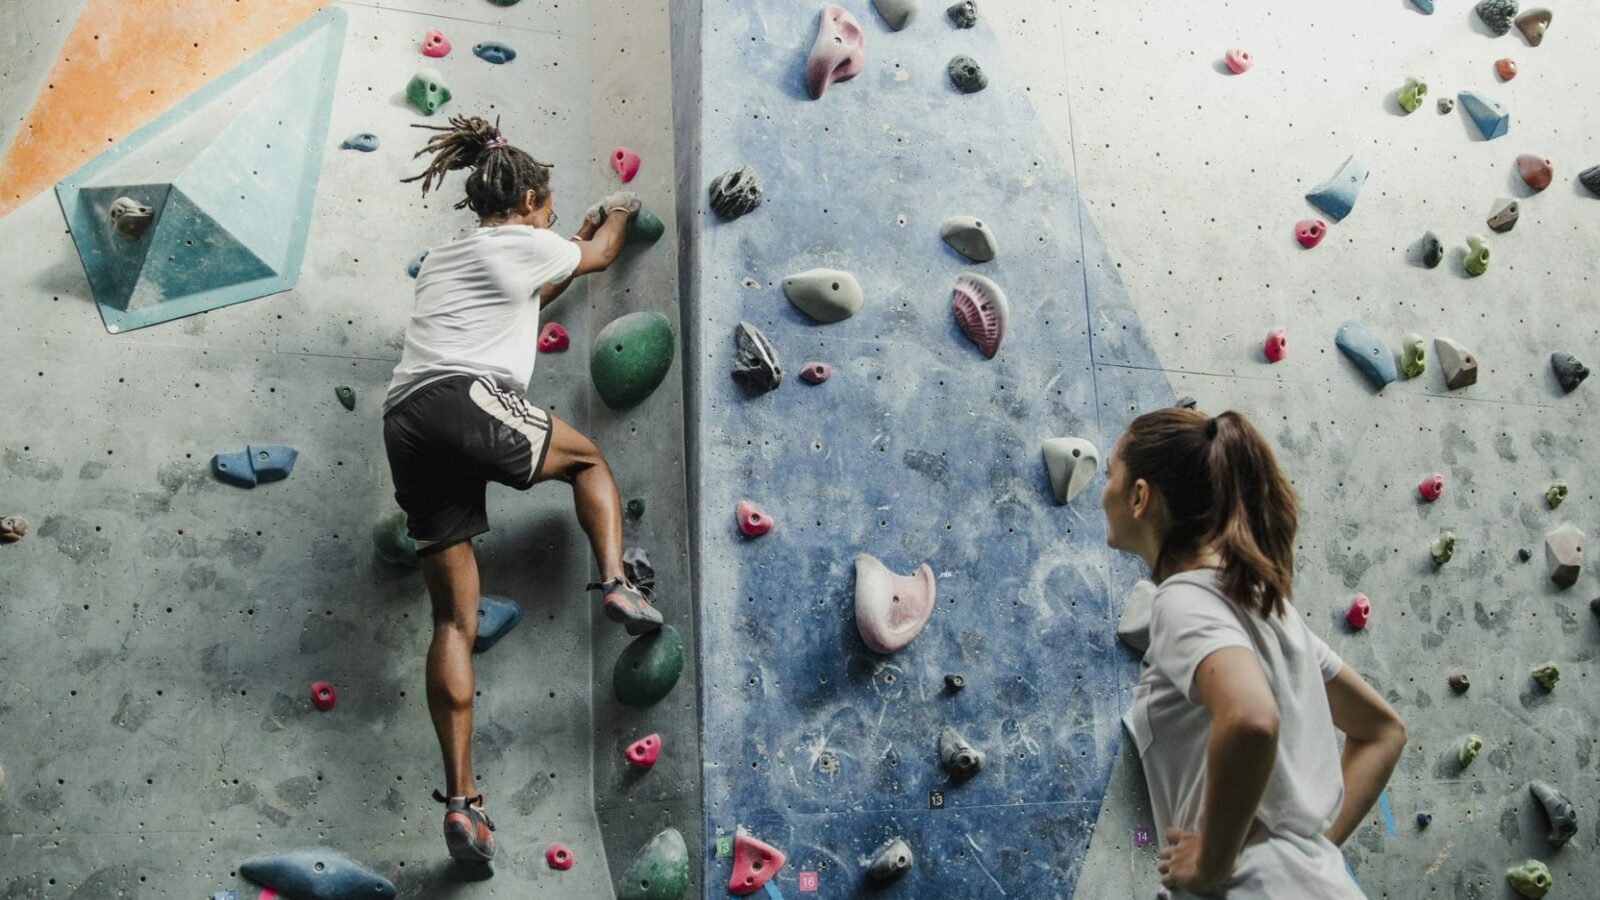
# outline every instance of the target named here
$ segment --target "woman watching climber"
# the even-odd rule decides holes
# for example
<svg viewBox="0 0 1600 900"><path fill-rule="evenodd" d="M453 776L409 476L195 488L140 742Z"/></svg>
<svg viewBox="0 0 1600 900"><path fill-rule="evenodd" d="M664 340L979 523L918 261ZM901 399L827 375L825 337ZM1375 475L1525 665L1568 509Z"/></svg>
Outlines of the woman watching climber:
<svg viewBox="0 0 1600 900"><path fill-rule="evenodd" d="M469 208L480 220L471 233L429 251L417 275L413 311L385 402L384 437L397 499L417 548L432 606L434 631L426 662L427 701L444 760L446 790L433 796L446 805L444 835L451 858L486 862L495 855L492 825L472 773L471 742L474 683L471 655L478 624L479 576L471 539L488 531L485 491L491 480L523 491L550 479L571 484L578 522L587 534L600 569L603 611L635 635L659 628L663 617L623 574L620 496L604 458L592 442L565 422L524 399L534 365L541 308L560 297L574 277L607 269L623 247L625 227L640 205L632 193L612 194L591 208L574 236L566 241L550 230L556 220L548 166L507 142L497 126L481 118L452 117L447 126L414 126L438 131L415 156L433 155L425 171L403 182L421 181L424 197L453 170L470 169L459 208Z"/></svg>
<svg viewBox="0 0 1600 900"><path fill-rule="evenodd" d="M1364 897L1338 851L1377 799L1405 747L1406 729L1395 711L1312 631L1290 602L1298 505L1265 440L1241 414L1230 411L1214 417L1175 407L1142 415L1127 428L1111 458L1102 500L1108 523L1108 545L1143 558L1159 587L1152 604L1148 650L1125 723L1140 752L1161 844L1157 868L1172 896L1322 900ZM1342 755L1335 730L1344 734Z"/></svg>

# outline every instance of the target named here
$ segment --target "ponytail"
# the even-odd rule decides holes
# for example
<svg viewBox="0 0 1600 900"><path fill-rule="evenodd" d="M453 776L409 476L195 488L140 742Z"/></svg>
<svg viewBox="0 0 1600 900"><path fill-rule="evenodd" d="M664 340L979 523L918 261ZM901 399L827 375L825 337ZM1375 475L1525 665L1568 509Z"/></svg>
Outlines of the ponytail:
<svg viewBox="0 0 1600 900"><path fill-rule="evenodd" d="M535 192L536 205L542 206L549 196L549 164L539 162L524 151L509 144L499 131L497 118L493 124L481 118L452 116L447 126L415 124L411 127L439 131L412 158L432 154L433 158L423 172L401 181L407 183L421 180L424 198L434 186L441 185L448 171L469 168L473 170L466 180L466 197L453 205L457 209L469 207L483 218L506 217L516 210L529 190Z"/></svg>
<svg viewBox="0 0 1600 900"><path fill-rule="evenodd" d="M1231 410L1211 419L1191 409L1163 409L1140 416L1130 426L1119 450L1130 481L1142 478L1162 497L1170 520L1155 565L1154 578L1164 580L1179 561L1210 549L1221 559L1220 587L1234 602L1265 617L1283 613L1291 591L1298 504L1291 487L1281 473L1268 443L1243 415Z"/></svg>

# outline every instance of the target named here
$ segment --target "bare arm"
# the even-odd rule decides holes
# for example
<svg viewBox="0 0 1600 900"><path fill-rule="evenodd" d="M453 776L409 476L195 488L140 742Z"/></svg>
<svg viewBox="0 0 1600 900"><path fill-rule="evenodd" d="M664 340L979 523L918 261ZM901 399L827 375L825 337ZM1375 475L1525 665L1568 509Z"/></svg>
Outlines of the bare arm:
<svg viewBox="0 0 1600 900"><path fill-rule="evenodd" d="M579 247L580 259L571 276L560 282L554 282L544 285L540 290L541 308L547 306L559 297L576 277L606 269L612 264L620 253L624 243L626 227L633 214L632 210L620 207L606 211L604 222L597 225L592 219L587 217L571 240Z"/></svg>
<svg viewBox="0 0 1600 900"><path fill-rule="evenodd" d="M1206 657L1197 669L1194 680L1196 695L1211 714L1212 721L1207 753L1207 773L1200 859L1202 871L1220 880L1232 872L1249 831L1276 761L1279 716L1277 704L1254 650L1229 646Z"/></svg>
<svg viewBox="0 0 1600 900"><path fill-rule="evenodd" d="M1406 741L1406 728L1396 712L1347 664L1341 668L1337 676L1325 683L1334 725L1346 735L1341 765L1345 789L1342 809L1325 834L1336 846L1342 844L1359 825L1378 798L1399 759Z"/></svg>

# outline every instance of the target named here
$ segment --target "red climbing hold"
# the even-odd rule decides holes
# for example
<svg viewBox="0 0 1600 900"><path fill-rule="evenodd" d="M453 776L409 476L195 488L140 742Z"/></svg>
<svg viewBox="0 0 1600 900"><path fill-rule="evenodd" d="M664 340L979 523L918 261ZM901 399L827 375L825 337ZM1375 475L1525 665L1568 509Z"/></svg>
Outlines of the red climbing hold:
<svg viewBox="0 0 1600 900"><path fill-rule="evenodd" d="M742 826L736 830L733 852L733 868L729 884L730 892L737 895L749 895L763 888L767 883L786 862L785 854L768 844L750 835Z"/></svg>
<svg viewBox="0 0 1600 900"><path fill-rule="evenodd" d="M1444 479L1442 475L1437 473L1423 479L1419 484L1418 491L1422 499L1430 503L1437 501L1441 495L1444 485Z"/></svg>
<svg viewBox="0 0 1600 900"><path fill-rule="evenodd" d="M743 535L748 538L754 538L766 534L773 527L773 519L757 509L748 500L741 500L736 506L736 514L739 527Z"/></svg>
<svg viewBox="0 0 1600 900"><path fill-rule="evenodd" d="M822 9L818 33L807 60L804 79L811 99L820 99L831 84L852 78L862 71L864 64L864 40L859 24L852 14L840 6L830 4Z"/></svg>
<svg viewBox="0 0 1600 900"><path fill-rule="evenodd" d="M1358 593L1353 598L1346 615L1346 620L1353 629L1363 629L1370 619L1371 609L1369 598L1365 594Z"/></svg>
<svg viewBox="0 0 1600 900"><path fill-rule="evenodd" d="M421 51L423 55L434 58L442 58L450 52L452 48L451 44L442 32L436 29L429 29L425 34L422 42Z"/></svg>
<svg viewBox="0 0 1600 900"><path fill-rule="evenodd" d="M810 384L816 385L825 382L831 377L833 370L830 364L818 361L811 361L806 363L801 370L800 378Z"/></svg>
<svg viewBox="0 0 1600 900"><path fill-rule="evenodd" d="M1548 188L1553 178L1553 166L1550 160L1533 154L1524 154L1518 156L1516 161L1520 177L1529 188L1535 191L1541 191Z"/></svg>
<svg viewBox="0 0 1600 900"><path fill-rule="evenodd" d="M571 869L574 863L574 859L570 851L562 843L553 843L547 848L545 856L548 866L553 869L565 871Z"/></svg>
<svg viewBox="0 0 1600 900"><path fill-rule="evenodd" d="M610 164L619 177L622 183L628 183L632 181L639 169L641 160L637 153L619 145L611 151Z"/></svg>
<svg viewBox="0 0 1600 900"><path fill-rule="evenodd" d="M1320 220L1307 219L1299 221L1296 225L1296 236L1300 244L1307 249L1316 247L1322 240L1326 232L1326 224Z"/></svg>
<svg viewBox="0 0 1600 900"><path fill-rule="evenodd" d="M978 348L986 358L994 358L1005 336L1008 317L1008 304L1003 292L991 279L972 273L966 273L958 277L952 296L952 312L960 329Z"/></svg>
<svg viewBox="0 0 1600 900"><path fill-rule="evenodd" d="M1280 326L1270 330L1266 338L1264 346L1264 353L1269 362L1276 363L1285 358L1287 341L1286 330Z"/></svg>
<svg viewBox="0 0 1600 900"><path fill-rule="evenodd" d="M1517 73L1517 65L1514 60L1507 58L1503 58L1495 61L1495 69L1498 76L1502 81L1508 81L1513 79Z"/></svg>
<svg viewBox="0 0 1600 900"><path fill-rule="evenodd" d="M336 693L332 684L325 682L316 682L311 685L310 692L311 701L318 710L325 711L332 709L336 701Z"/></svg>
<svg viewBox="0 0 1600 900"><path fill-rule="evenodd" d="M1233 74L1242 74L1250 69L1254 62L1248 51L1237 48L1226 51L1224 60L1227 66Z"/></svg>
<svg viewBox="0 0 1600 900"><path fill-rule="evenodd" d="M539 352L546 353L558 352L567 350L570 345L570 339L568 333L559 323L551 322L545 325L541 331L537 344Z"/></svg>
<svg viewBox="0 0 1600 900"><path fill-rule="evenodd" d="M637 740L626 748L625 755L629 763L638 768L645 769L651 768L658 760L661 749L661 742L660 735L653 733Z"/></svg>

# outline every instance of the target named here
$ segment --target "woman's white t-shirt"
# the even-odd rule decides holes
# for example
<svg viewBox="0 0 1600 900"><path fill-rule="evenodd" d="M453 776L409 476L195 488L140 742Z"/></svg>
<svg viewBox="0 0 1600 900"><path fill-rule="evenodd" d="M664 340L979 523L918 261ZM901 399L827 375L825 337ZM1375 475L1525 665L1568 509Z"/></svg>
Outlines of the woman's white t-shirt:
<svg viewBox="0 0 1600 900"><path fill-rule="evenodd" d="M482 226L463 238L430 250L417 276L413 312L406 330L403 350L384 401L386 411L426 384L454 374L487 376L504 390L520 396L525 393L534 367L541 303L537 292L546 283L563 281L572 275L582 256L577 245L548 230L524 225Z"/></svg>
<svg viewBox="0 0 1600 900"><path fill-rule="evenodd" d="M1324 683L1338 675L1342 662L1324 641L1311 632L1291 604L1283 615L1265 619L1228 600L1216 583L1217 569L1201 569L1169 577L1162 583L1151 606L1150 643L1125 723L1138 748L1150 793L1158 839L1169 826L1198 834L1202 829L1210 714L1193 693L1193 677L1203 659L1228 646L1254 650L1276 699L1280 717L1277 758L1257 812L1256 821L1233 874L1213 896L1309 900L1348 900L1366 897L1348 873L1339 850L1321 834L1339 813L1343 799L1340 751ZM1194 896L1179 891L1174 898Z"/></svg>

